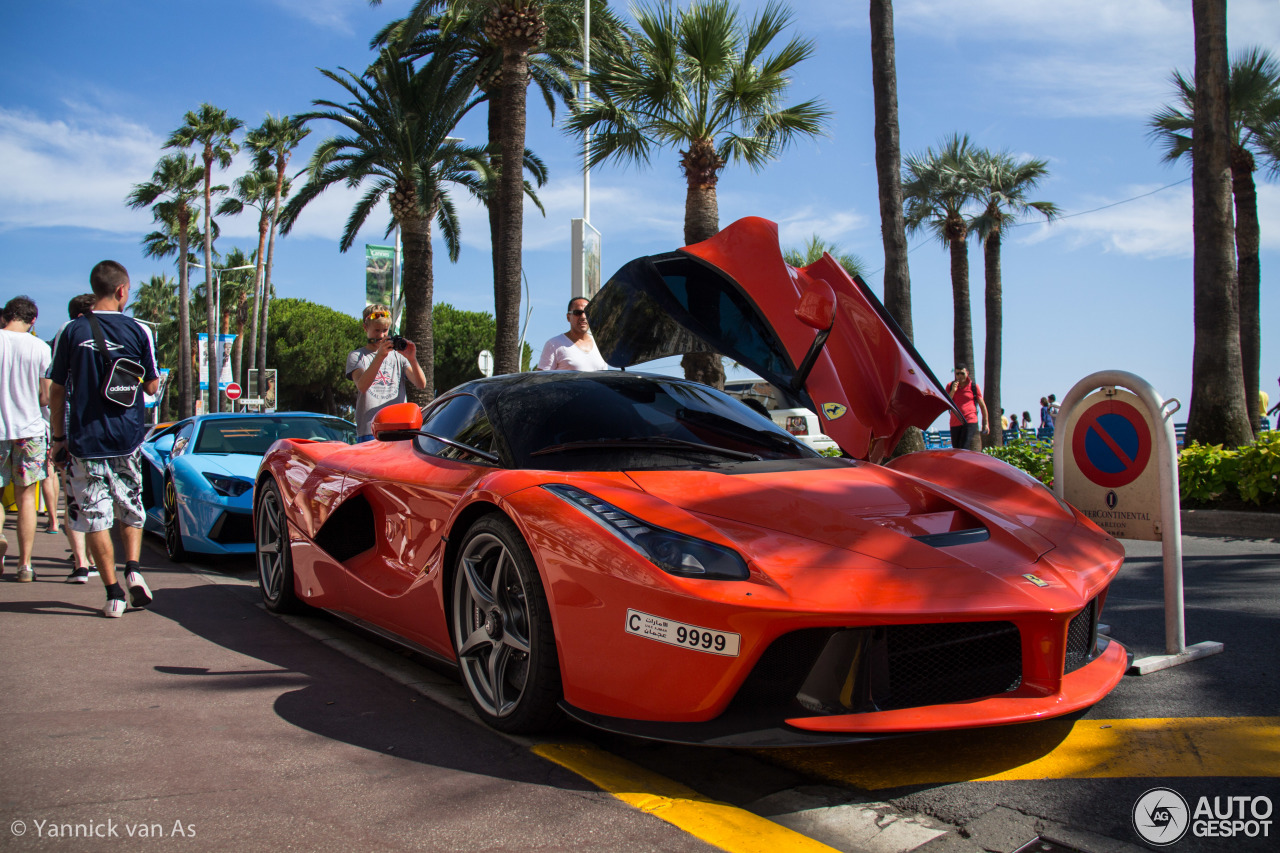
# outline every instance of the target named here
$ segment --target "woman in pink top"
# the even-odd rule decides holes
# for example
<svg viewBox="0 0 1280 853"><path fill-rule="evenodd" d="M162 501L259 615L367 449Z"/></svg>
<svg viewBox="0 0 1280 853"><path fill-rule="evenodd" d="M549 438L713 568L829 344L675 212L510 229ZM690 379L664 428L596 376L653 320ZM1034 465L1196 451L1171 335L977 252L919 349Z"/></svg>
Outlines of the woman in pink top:
<svg viewBox="0 0 1280 853"><path fill-rule="evenodd" d="M970 445L975 442L979 429L983 435L988 431L989 416L979 388L970 378L967 368L961 364L955 368L955 379L947 385L947 391L963 415L963 420L957 418L953 411L950 420L950 427L952 447L960 449L980 449Z"/></svg>

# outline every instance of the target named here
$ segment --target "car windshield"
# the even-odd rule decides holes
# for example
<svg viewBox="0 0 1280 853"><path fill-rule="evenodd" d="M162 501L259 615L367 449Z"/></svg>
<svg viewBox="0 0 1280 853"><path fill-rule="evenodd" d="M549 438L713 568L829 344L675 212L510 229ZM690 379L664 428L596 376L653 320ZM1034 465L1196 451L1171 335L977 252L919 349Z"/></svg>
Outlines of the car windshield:
<svg viewBox="0 0 1280 853"><path fill-rule="evenodd" d="M274 418L247 417L211 420L204 423L196 444L195 452L210 454L240 454L262 456L276 440L284 438L308 439L322 441L340 441L351 445L355 440L355 430L353 425L339 418L323 417L292 417Z"/></svg>
<svg viewBox="0 0 1280 853"><path fill-rule="evenodd" d="M758 460L810 459L817 453L730 396L706 386L657 377L609 371L578 375L571 381L532 381L509 388L489 403L518 467L563 470L613 470L684 467Z"/></svg>

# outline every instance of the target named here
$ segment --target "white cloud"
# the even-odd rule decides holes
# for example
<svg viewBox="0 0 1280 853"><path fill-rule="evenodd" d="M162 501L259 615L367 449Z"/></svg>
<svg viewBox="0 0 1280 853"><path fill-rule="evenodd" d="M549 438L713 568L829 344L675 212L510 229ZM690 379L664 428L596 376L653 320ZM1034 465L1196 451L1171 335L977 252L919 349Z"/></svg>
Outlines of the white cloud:
<svg viewBox="0 0 1280 853"><path fill-rule="evenodd" d="M1151 186L1133 186L1126 188L1125 197L1135 199L1079 216L1025 227L1026 232L1017 237L1033 244L1052 239L1063 239L1073 246L1096 246L1104 251L1149 258L1189 258L1193 256L1192 201L1190 182L1155 194L1139 197L1158 188ZM1280 249L1280 187L1261 183L1258 187L1258 209L1262 250ZM1117 199L1097 198L1092 200L1098 208L1117 203Z"/></svg>
<svg viewBox="0 0 1280 853"><path fill-rule="evenodd" d="M984 90L989 96L1012 99L1028 112L1053 116L1143 116L1170 95L1169 74L1175 67L1190 72L1194 63L1193 28L1190 4L1179 0L989 0L976 4L958 4L944 0L905 0L895 5L895 23L902 39L938 38L966 44L966 52L979 57L977 79L985 80ZM1235 0L1229 10L1228 39L1234 50L1243 46L1280 44L1280 20L1274 0Z"/></svg>
<svg viewBox="0 0 1280 853"><path fill-rule="evenodd" d="M68 105L68 118L55 119L0 107L0 185L4 203L0 205L0 229L70 226L117 233L149 231L150 214L145 211L131 211L124 202L133 185L149 179L164 140L150 129L119 116L105 115L81 104Z"/></svg>

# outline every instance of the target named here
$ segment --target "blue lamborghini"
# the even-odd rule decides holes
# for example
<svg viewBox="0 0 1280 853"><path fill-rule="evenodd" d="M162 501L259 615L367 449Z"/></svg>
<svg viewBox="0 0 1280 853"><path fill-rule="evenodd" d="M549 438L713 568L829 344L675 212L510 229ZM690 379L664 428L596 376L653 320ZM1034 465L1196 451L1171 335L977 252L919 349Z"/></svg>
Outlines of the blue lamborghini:
<svg viewBox="0 0 1280 853"><path fill-rule="evenodd" d="M356 425L337 417L305 412L204 414L173 423L153 431L142 445L143 500L146 511L145 529L163 537L169 557L180 561L192 554L222 555L254 553L252 521L253 482L263 455L278 438L294 438L355 443Z"/></svg>

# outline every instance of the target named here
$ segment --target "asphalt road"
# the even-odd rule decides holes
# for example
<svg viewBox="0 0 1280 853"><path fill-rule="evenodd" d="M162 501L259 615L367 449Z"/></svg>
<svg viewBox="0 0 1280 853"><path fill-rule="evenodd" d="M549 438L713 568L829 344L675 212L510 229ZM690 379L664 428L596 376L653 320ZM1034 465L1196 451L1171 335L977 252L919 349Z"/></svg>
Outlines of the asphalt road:
<svg viewBox="0 0 1280 853"><path fill-rule="evenodd" d="M1144 849L1132 822L1133 806L1151 788L1168 787L1189 803L1280 804L1280 544L1274 541L1184 538L1188 643L1224 642L1225 653L1149 675L1127 676L1106 700L1076 718L957 734L921 736L833 749L752 752L667 746L571 728L537 740L505 739L473 721L456 681L416 659L324 619L281 620L259 608L249 560L170 565L158 540L148 536L144 564L157 597L151 609L111 621L97 616L101 588L63 586L62 540L38 534L40 581L27 584L0 583L0 641L9 654L1 673L0 849L112 849L122 839L48 837L51 825L159 829L172 842L179 823L195 827L190 849L581 850L847 850L855 853L1013 851L1040 835L1086 853ZM1160 557L1157 543L1126 543L1131 553L1103 612L1114 636L1140 657L1164 651ZM1276 850L1280 815L1273 815L1266 839L1186 837L1166 849L1189 853Z"/></svg>

